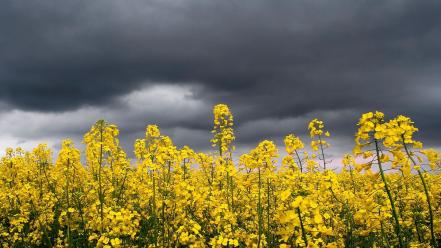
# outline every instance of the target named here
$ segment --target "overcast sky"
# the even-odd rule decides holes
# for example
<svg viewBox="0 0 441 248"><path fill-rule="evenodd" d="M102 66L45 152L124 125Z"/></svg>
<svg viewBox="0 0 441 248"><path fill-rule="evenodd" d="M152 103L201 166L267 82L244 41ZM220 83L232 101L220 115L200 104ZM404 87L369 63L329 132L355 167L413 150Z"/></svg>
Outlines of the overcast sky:
<svg viewBox="0 0 441 248"><path fill-rule="evenodd" d="M391 117L397 114L405 114L413 118L420 129L418 136L427 146L440 147L441 141L441 1L385 0L346 1L310 0L135 0L131 1L111 0L40 1L4 0L0 4L0 148L22 146L29 149L39 143L45 143L57 150L62 139L69 137L80 143L83 135L97 119L103 118L118 125L121 131L120 139L130 155L134 138L142 137L146 124L157 124L180 145L188 144L196 150L205 151L210 149L209 144L213 104L228 103L235 115L238 151L254 147L261 139L273 139L280 143L282 137L292 131L306 138L308 121L314 118L323 119L332 135L330 152L336 157L353 146L353 136L360 113L379 109Z"/></svg>

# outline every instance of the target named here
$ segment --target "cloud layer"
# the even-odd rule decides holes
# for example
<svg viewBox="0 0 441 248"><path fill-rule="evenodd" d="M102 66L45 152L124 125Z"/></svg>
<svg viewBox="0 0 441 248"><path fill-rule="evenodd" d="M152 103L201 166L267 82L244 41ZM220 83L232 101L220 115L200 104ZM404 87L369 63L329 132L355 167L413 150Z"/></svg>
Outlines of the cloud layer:
<svg viewBox="0 0 441 248"><path fill-rule="evenodd" d="M207 149L209 137L211 105L222 101L231 105L237 121L238 145L249 148L263 138L281 139L287 132L306 133L306 123L313 117L323 118L327 123L337 145L351 141L357 119L362 112L379 109L391 116L401 113L410 115L421 129L420 139L434 146L440 146L441 68L441 3L437 1L291 1L238 0L216 1L186 0L160 0L122 2L117 0L79 1L31 1L11 0L0 3L0 29L4 35L0 36L0 107L1 147L22 144L30 145L46 140L51 143L67 135L79 141L82 135L95 120L102 117L121 125L123 140L129 147L130 139L142 133L146 123L158 123L180 143L188 143L200 149Z"/></svg>

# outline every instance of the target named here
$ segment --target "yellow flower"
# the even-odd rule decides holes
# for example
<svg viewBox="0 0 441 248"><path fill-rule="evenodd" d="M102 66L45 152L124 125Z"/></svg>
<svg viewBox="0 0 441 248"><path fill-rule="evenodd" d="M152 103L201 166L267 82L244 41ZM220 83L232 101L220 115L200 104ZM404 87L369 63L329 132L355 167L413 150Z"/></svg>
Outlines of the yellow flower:
<svg viewBox="0 0 441 248"><path fill-rule="evenodd" d="M284 138L285 147L288 154L293 154L296 150L303 149L304 147L304 145L300 138L295 136L294 134L290 134Z"/></svg>
<svg viewBox="0 0 441 248"><path fill-rule="evenodd" d="M159 138L161 134L160 135L160 131L157 125L148 125L146 128L146 138Z"/></svg>
<svg viewBox="0 0 441 248"><path fill-rule="evenodd" d="M214 106L213 110L214 120L214 127L212 131L214 136L211 142L213 147L217 147L220 149L220 153L223 154L227 152L231 152L235 147L231 145L235 138L233 128L233 116L229 109L227 105L223 104L219 104Z"/></svg>

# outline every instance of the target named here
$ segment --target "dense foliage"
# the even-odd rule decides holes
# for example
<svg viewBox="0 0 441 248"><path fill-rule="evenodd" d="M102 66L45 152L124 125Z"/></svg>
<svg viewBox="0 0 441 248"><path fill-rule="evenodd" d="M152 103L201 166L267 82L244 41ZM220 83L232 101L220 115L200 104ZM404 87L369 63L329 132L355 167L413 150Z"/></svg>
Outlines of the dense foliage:
<svg viewBox="0 0 441 248"><path fill-rule="evenodd" d="M233 156L234 142L233 116L227 105L219 104L214 107L213 154L198 153L186 146L179 148L154 125L147 126L145 136L134 142L135 161L129 161L127 154L119 145L117 127L100 119L84 137L84 159L71 140L65 140L55 162L47 145L40 145L30 152L19 149L8 149L0 164L0 240L2 247L243 247L438 247L441 243L441 179L439 173L441 160L440 153L432 149L423 149L422 143L414 140L413 134L418 130L409 118L400 116L387 121L380 112L362 114L358 125L354 150L342 158L342 167L336 170L325 153L330 144L330 133L325 130L324 122L316 119L311 121L308 128L311 140L311 149L307 149L301 139L294 134L288 134L284 140L286 156L279 157L280 152L273 141L264 140L248 153Z"/></svg>

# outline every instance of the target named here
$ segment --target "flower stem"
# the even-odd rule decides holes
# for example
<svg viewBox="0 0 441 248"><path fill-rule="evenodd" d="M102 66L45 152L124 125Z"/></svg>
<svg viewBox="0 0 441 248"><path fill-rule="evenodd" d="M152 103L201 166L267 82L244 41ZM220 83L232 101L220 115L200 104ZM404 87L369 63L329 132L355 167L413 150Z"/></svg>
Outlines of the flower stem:
<svg viewBox="0 0 441 248"><path fill-rule="evenodd" d="M398 217L393 199L386 179L380 158L380 152L379 148L378 141L379 140L375 139L375 146L377 158L377 160L379 167L381 177L384 184L385 190L386 192L391 205L391 210L395 223L395 228L396 232L399 242L399 247L404 247L403 241L401 235L401 228Z"/></svg>

